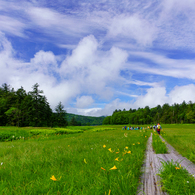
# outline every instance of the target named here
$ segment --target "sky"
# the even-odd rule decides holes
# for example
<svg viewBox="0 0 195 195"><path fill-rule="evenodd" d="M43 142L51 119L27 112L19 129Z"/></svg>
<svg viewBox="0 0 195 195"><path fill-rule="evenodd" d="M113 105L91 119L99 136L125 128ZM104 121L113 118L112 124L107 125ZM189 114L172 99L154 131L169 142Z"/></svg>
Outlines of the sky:
<svg viewBox="0 0 195 195"><path fill-rule="evenodd" d="M98 0L94 1L88 0L0 0L0 87L4 82L16 90L22 86L27 92L32 90L33 84L38 83L53 111L60 101L68 113L90 116L107 116L112 114L115 109L134 109L148 107L152 108L166 103L170 104L195 101L195 0L189 0L182 1L174 0Z"/></svg>

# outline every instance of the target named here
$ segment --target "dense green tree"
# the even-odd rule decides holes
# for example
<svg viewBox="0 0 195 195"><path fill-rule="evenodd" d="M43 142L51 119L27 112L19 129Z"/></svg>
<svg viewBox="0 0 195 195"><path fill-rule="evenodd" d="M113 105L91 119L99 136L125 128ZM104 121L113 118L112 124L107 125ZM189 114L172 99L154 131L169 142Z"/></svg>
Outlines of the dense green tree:
<svg viewBox="0 0 195 195"><path fill-rule="evenodd" d="M71 121L70 122L70 126L77 126L77 122L75 118L76 117L72 117Z"/></svg>
<svg viewBox="0 0 195 195"><path fill-rule="evenodd" d="M145 108L140 108L140 106L137 110L135 109L130 108L128 112L123 109L123 111L119 111L115 110L112 115L113 116L107 116L104 120L104 124L108 124L110 120L112 124L150 124L163 123L167 124L178 123L195 123L195 104L190 101L187 105L184 100L181 104L175 104L171 106L169 104L165 103L162 107L159 105L156 107L150 109L147 105Z"/></svg>
<svg viewBox="0 0 195 195"><path fill-rule="evenodd" d="M59 102L55 109L56 112L56 116L57 126L62 127L68 126L67 125L66 114L66 110L65 112L64 107L61 102Z"/></svg>
<svg viewBox="0 0 195 195"><path fill-rule="evenodd" d="M21 112L20 110L14 107L12 107L4 113L7 115L8 123L8 124L14 126L18 126L19 128L19 124Z"/></svg>
<svg viewBox="0 0 195 195"><path fill-rule="evenodd" d="M52 111L47 101L46 97L42 95L43 91L38 89L39 85L37 83L33 86L33 90L27 94L23 87L20 88L15 92L13 88L11 90L9 85L5 84L4 83L0 89L0 125L5 125L30 126L48 126L51 120Z"/></svg>
<svg viewBox="0 0 195 195"><path fill-rule="evenodd" d="M186 114L187 122L190 123L194 123L195 121L195 113L191 110L187 113Z"/></svg>
<svg viewBox="0 0 195 195"><path fill-rule="evenodd" d="M78 115L67 113L66 115L68 123L69 121L69 124L73 116L77 122L77 125L80 126L85 126L89 121L90 125L102 125L103 123L103 121L106 117L103 116L99 117L86 116Z"/></svg>
<svg viewBox="0 0 195 195"><path fill-rule="evenodd" d="M103 120L103 123L104 125L111 124L111 118L113 117L109 116L107 117Z"/></svg>

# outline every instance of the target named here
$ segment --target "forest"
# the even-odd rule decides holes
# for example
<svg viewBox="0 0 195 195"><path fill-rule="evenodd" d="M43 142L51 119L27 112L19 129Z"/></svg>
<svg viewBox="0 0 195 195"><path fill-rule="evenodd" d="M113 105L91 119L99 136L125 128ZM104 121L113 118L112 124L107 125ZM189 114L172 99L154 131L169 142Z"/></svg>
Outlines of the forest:
<svg viewBox="0 0 195 195"><path fill-rule="evenodd" d="M39 83L34 84L31 91L27 93L22 87L16 91L5 83L0 88L0 126L4 126L8 125L22 127L26 126L39 127L52 127L54 126L63 127L67 126L66 113L63 106L61 102L57 105L54 113L51 109L46 97L43 95L43 91L39 89Z"/></svg>
<svg viewBox="0 0 195 195"><path fill-rule="evenodd" d="M176 104L176 103L171 106L169 104L165 103L163 106L159 105L157 107L151 108L150 109L147 105L145 108L131 109L131 108L127 111L124 109L123 111L119 110L115 110L112 115L113 116L108 116L104 119L103 124L140 124L138 125L147 124L154 124L158 123L169 124L176 124L191 123L195 123L195 104L190 101L187 104L184 100L181 104Z"/></svg>
<svg viewBox="0 0 195 195"><path fill-rule="evenodd" d="M82 126L97 125L102 125L103 121L105 118L105 116L98 117L86 116L79 115L67 113L66 115L68 123L71 126Z"/></svg>

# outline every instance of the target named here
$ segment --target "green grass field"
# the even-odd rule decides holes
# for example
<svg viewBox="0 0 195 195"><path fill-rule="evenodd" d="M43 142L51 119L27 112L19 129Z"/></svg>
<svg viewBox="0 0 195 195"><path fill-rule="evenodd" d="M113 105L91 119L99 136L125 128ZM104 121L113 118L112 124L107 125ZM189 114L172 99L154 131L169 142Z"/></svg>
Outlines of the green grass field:
<svg viewBox="0 0 195 195"><path fill-rule="evenodd" d="M75 195L79 194L88 195L94 194L95 195L110 194L117 195L136 194L144 158L147 140L152 131L135 130L133 131L122 130L122 126L106 126L68 127L68 129L54 128L35 128L27 127L23 128L9 127L0 127L0 194L6 195L11 194L64 194ZM195 125L162 125L161 135L180 153L185 156L193 162L195 162ZM164 189L173 194L175 193L180 194L180 190L194 190L194 179L183 171L183 168L176 164L172 163L165 163L161 173ZM192 191L181 191L185 194L193 193ZM155 138L157 146L159 141L158 138ZM176 166L181 169L176 170ZM185 186L183 183L185 178Z"/></svg>
<svg viewBox="0 0 195 195"><path fill-rule="evenodd" d="M136 194L139 183L139 179L141 174L141 167L143 163L147 140L151 132L143 131L123 131L121 126L103 126L99 127L81 127L82 133L68 134L50 134L47 132L54 129L26 128L0 127L0 134L4 135L6 132L11 136L15 136L18 138L11 141L5 139L0 145L0 193L5 195L10 194L26 194L31 195L44 194L73 194L94 195L111 194L119 195ZM44 131L32 136L31 130ZM79 130L79 127L69 129L73 131Z"/></svg>
<svg viewBox="0 0 195 195"><path fill-rule="evenodd" d="M185 125L187 124L175 125L171 124L173 125L162 125L164 133L162 135L164 139L176 149L179 153L187 158L194 163L195 163L195 125L193 124Z"/></svg>

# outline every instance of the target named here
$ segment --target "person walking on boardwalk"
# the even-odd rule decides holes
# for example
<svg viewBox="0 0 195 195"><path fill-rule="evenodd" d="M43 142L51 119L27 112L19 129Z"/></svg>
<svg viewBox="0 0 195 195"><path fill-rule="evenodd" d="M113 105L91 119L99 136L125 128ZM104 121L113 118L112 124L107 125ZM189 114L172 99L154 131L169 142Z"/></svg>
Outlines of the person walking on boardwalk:
<svg viewBox="0 0 195 195"><path fill-rule="evenodd" d="M161 126L158 122L157 127L157 133L160 135Z"/></svg>

